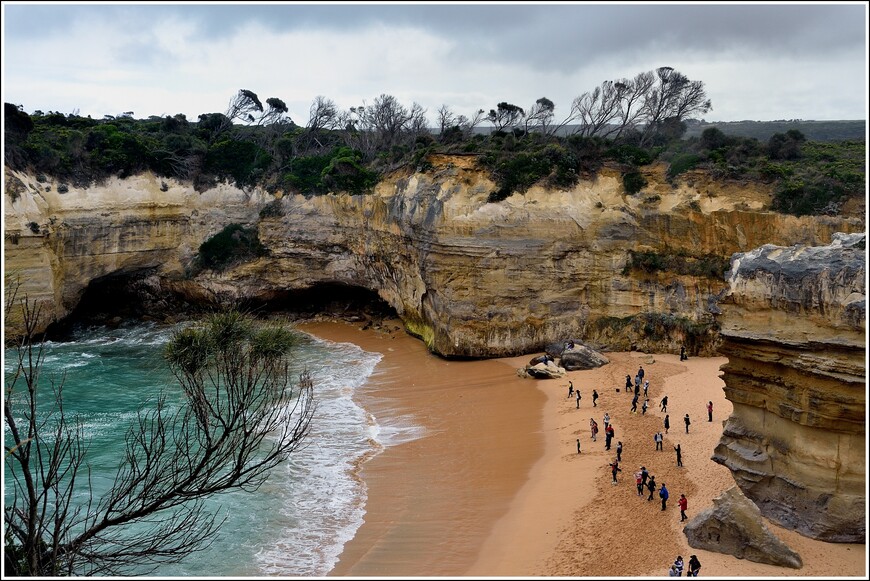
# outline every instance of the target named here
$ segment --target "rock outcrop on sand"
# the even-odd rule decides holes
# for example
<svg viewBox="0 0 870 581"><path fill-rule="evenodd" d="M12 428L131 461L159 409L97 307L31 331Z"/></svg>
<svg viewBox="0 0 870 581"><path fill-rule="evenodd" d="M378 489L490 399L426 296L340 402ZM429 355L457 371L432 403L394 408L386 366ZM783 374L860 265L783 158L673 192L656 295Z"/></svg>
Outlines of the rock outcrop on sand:
<svg viewBox="0 0 870 581"><path fill-rule="evenodd" d="M517 375L524 377L536 379L556 379L566 376L566 370L552 361L530 364L518 370Z"/></svg>
<svg viewBox="0 0 870 581"><path fill-rule="evenodd" d="M733 555L739 558L756 562L795 568L802 568L802 558L786 545L765 526L758 507L745 497L735 486L713 500L713 506L702 511L685 526L684 532L691 547Z"/></svg>
<svg viewBox="0 0 870 581"><path fill-rule="evenodd" d="M726 396L735 407L712 459L730 468L741 491L759 507L762 514L781 525L822 541L865 543L866 536L866 350L865 339L866 315L866 234L836 235L830 245L817 247L799 245L788 247L768 245L733 257L728 282L731 290L721 305L721 353L729 359L723 367Z"/></svg>
<svg viewBox="0 0 870 581"><path fill-rule="evenodd" d="M568 371L586 370L600 367L610 362L606 356L590 346L583 343L578 340L574 340L559 353L559 364Z"/></svg>

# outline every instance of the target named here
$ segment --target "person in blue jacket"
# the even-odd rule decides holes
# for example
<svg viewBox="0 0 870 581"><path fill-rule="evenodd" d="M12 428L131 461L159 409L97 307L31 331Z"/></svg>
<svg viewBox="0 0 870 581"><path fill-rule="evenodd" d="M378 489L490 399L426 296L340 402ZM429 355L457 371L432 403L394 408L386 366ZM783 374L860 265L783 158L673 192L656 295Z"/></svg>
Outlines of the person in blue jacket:
<svg viewBox="0 0 870 581"><path fill-rule="evenodd" d="M666 504L669 496L669 492L666 487L666 484L663 482L659 490L659 495L661 499L661 510L664 511L666 510Z"/></svg>

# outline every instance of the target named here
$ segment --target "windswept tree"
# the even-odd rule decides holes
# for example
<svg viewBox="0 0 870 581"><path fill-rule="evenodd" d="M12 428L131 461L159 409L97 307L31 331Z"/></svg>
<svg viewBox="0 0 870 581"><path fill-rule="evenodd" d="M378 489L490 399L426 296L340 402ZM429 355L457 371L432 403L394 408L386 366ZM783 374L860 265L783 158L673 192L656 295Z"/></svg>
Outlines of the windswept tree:
<svg viewBox="0 0 870 581"><path fill-rule="evenodd" d="M615 85L619 92L621 102L618 118L616 131L611 134L612 138L618 139L628 130L634 130L641 121L643 113L642 105L646 96L654 84L654 74L650 71L637 74L633 79L623 79L616 81Z"/></svg>
<svg viewBox="0 0 870 581"><path fill-rule="evenodd" d="M575 133L584 136L598 136L605 137L617 129L611 124L618 118L621 108L622 89L623 85L606 80L600 87L596 87L592 92L584 93L573 101L572 110L576 113L575 118L580 122Z"/></svg>
<svg viewBox="0 0 870 581"><path fill-rule="evenodd" d="M461 115L457 118L457 122L466 137L470 137L478 126L486 120L486 112L482 109L478 109L469 117Z"/></svg>
<svg viewBox="0 0 870 581"><path fill-rule="evenodd" d="M654 135L666 127L666 121L670 124L679 123L691 115L708 113L712 108L711 102L707 97L703 82L690 80L684 75L669 67L660 67L656 72L656 80L654 84L647 92L644 98L643 109L644 127L642 132L641 145L647 144Z"/></svg>
<svg viewBox="0 0 870 581"><path fill-rule="evenodd" d="M692 81L670 67L661 67L653 71L641 73L629 80L606 81L600 86L575 98L569 115L559 126L577 122L575 133L589 137L595 136L619 139L630 133L639 134L640 145L647 145L657 136L668 138L681 135L684 128L684 121L693 116L711 111L712 106L701 81Z"/></svg>
<svg viewBox="0 0 870 581"><path fill-rule="evenodd" d="M544 97L537 99L533 106L529 108L528 112L525 117L525 131L527 132L537 129L544 134L550 134L549 130L554 114L555 105L549 98Z"/></svg>
<svg viewBox="0 0 870 581"><path fill-rule="evenodd" d="M276 97L271 97L266 100L265 108L255 92L245 89L241 89L231 99L224 114L215 113L199 115L200 123L209 123L209 143L216 142L222 137L236 124L243 126L269 127L279 132L285 127L293 123L287 115L289 110L284 101Z"/></svg>
<svg viewBox="0 0 870 581"><path fill-rule="evenodd" d="M495 109L491 109L486 119L492 124L495 131L501 131L507 128L513 128L517 126L525 116L525 112L521 107L505 102L500 102Z"/></svg>
<svg viewBox="0 0 870 581"><path fill-rule="evenodd" d="M6 433L5 574L13 576L50 576L140 574L164 563L177 563L192 552L205 548L218 533L223 520L206 508L205 500L232 490L253 491L306 440L315 406L311 378L303 371L296 386L291 379L290 359L294 336L284 327L261 327L239 312L215 314L203 323L176 333L166 348L166 360L184 394L184 404L174 411L163 394L149 408L141 411L126 435L126 451L109 490L97 497L91 486L92 474L87 461L88 445L81 422L64 412L63 382L47 384L39 372L46 353L36 334L40 310L25 300L21 301L25 334L18 346L13 372L7 377L4 410Z"/></svg>

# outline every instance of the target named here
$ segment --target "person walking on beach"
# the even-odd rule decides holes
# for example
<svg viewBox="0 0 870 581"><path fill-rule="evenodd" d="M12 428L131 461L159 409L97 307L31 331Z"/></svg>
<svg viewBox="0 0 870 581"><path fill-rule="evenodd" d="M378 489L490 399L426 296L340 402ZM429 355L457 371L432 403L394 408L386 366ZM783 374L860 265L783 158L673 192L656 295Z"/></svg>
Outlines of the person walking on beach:
<svg viewBox="0 0 870 581"><path fill-rule="evenodd" d="M640 384L636 384L634 390L634 397L639 398L640 388Z"/></svg>
<svg viewBox="0 0 870 581"><path fill-rule="evenodd" d="M572 381L569 381L568 390L568 396L566 397L570 398L573 394L574 390Z"/></svg>
<svg viewBox="0 0 870 581"><path fill-rule="evenodd" d="M604 428L606 432L610 422L610 417L608 412L605 412L604 417L603 415Z"/></svg>
<svg viewBox="0 0 870 581"><path fill-rule="evenodd" d="M635 394L638 390L640 386L641 381L641 377L639 375L635 375L634 380L634 392Z"/></svg>
<svg viewBox="0 0 870 581"><path fill-rule="evenodd" d="M650 475L649 479L647 483L647 488L649 491L649 495L646 501L652 501L657 486L655 482L655 476Z"/></svg>
<svg viewBox="0 0 870 581"><path fill-rule="evenodd" d="M626 375L625 391L628 393L632 392L631 391L632 385L631 377L630 375Z"/></svg>
<svg viewBox="0 0 870 581"><path fill-rule="evenodd" d="M683 467L681 456L681 446L682 445L678 444L674 447L676 454L677 467Z"/></svg>
<svg viewBox="0 0 870 581"><path fill-rule="evenodd" d="M701 567L700 561L698 559L696 555L691 555L688 566L687 576L693 577L697 577Z"/></svg>
<svg viewBox="0 0 870 581"><path fill-rule="evenodd" d="M591 437L593 442L597 441L598 426L596 422L595 422L593 418L590 418L590 423Z"/></svg>
<svg viewBox="0 0 870 581"><path fill-rule="evenodd" d="M669 498L669 492L667 488L665 483L663 482L659 491L659 495L661 500L662 511L665 511L668 498Z"/></svg>
<svg viewBox="0 0 870 581"><path fill-rule="evenodd" d="M635 394L632 401L632 406L630 412L630 413L635 414L636 414L637 409L637 405L639 396Z"/></svg>
<svg viewBox="0 0 870 581"><path fill-rule="evenodd" d="M643 385L643 390L645 399L646 398L648 398L649 380L646 380Z"/></svg>
<svg viewBox="0 0 870 581"><path fill-rule="evenodd" d="M642 381L644 378L645 373L643 368L642 365L640 365L637 374L640 380Z"/></svg>
<svg viewBox="0 0 870 581"><path fill-rule="evenodd" d="M647 484L647 482L649 477L649 473L645 467L646 466L641 466L641 470L642 484L644 488Z"/></svg>
<svg viewBox="0 0 870 581"><path fill-rule="evenodd" d="M680 361L684 361L688 359L686 352L685 346L681 346L680 353Z"/></svg>
<svg viewBox="0 0 870 581"><path fill-rule="evenodd" d="M684 417L684 419L686 434L690 433L689 432L690 418L688 413L686 413Z"/></svg>
<svg viewBox="0 0 870 581"><path fill-rule="evenodd" d="M682 576L682 574L684 566L682 556L678 556L675 561L674 564L675 569L676 567L677 572L677 576Z"/></svg>
<svg viewBox="0 0 870 581"><path fill-rule="evenodd" d="M663 436L661 432L657 432L654 436L654 440L656 445L656 451L663 451Z"/></svg>
<svg viewBox="0 0 870 581"><path fill-rule="evenodd" d="M577 453L580 454L581 452L581 444L579 439L578 437L576 441L577 449Z"/></svg>
<svg viewBox="0 0 870 581"><path fill-rule="evenodd" d="M647 399L646 398L642 406L642 415L645 415L647 411L648 407L648 404L649 400Z"/></svg>
<svg viewBox="0 0 870 581"><path fill-rule="evenodd" d="M576 409L579 409L580 401L582 397L579 389L577 389L575 393L576 393Z"/></svg>
<svg viewBox="0 0 870 581"><path fill-rule="evenodd" d="M681 518L681 522L688 520L685 512L687 509L687 499L683 493L678 501L678 505L680 510Z"/></svg>
<svg viewBox="0 0 870 581"><path fill-rule="evenodd" d="M617 457L617 461L621 463L621 456L623 448L623 445L621 441L619 441L616 448Z"/></svg>
<svg viewBox="0 0 870 581"><path fill-rule="evenodd" d="M664 419L664 424L665 432L667 435L670 426L669 415L666 414L665 418Z"/></svg>
<svg viewBox="0 0 870 581"><path fill-rule="evenodd" d="M617 472L621 472L621 468L619 468L618 460L617 462L616 460L609 464L612 474L612 484L618 484L617 477Z"/></svg>
<svg viewBox="0 0 870 581"><path fill-rule="evenodd" d="M593 407L597 407L597 400L599 396L598 395L597 390L594 389L592 395Z"/></svg>
<svg viewBox="0 0 870 581"><path fill-rule="evenodd" d="M707 408L708 418L708 422L712 422L713 405L712 401L708 401Z"/></svg>
<svg viewBox="0 0 870 581"><path fill-rule="evenodd" d="M679 576L675 565L671 564L668 572L668 576L675 577L675 576Z"/></svg>
<svg viewBox="0 0 870 581"><path fill-rule="evenodd" d="M660 411L667 414L668 397L667 395L662 398L662 399L660 403Z"/></svg>
<svg viewBox="0 0 870 581"><path fill-rule="evenodd" d="M642 497L643 493L644 481L643 474L642 469L635 473L637 491L637 495Z"/></svg>
<svg viewBox="0 0 870 581"><path fill-rule="evenodd" d="M605 449L610 451L611 447L611 442L615 432L611 424L605 430L606 444Z"/></svg>

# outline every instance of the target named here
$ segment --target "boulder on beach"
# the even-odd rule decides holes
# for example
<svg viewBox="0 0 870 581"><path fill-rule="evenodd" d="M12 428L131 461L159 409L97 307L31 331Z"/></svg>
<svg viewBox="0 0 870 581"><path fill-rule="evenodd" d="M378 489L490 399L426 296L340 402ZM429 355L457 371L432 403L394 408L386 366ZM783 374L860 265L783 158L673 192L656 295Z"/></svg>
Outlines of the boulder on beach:
<svg viewBox="0 0 870 581"><path fill-rule="evenodd" d="M713 551L760 563L789 567L798 569L803 566L801 557L777 537L765 526L759 508L735 486L724 492L713 500L713 506L701 512L686 525L684 532L691 547Z"/></svg>

